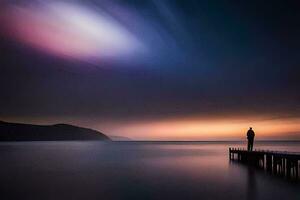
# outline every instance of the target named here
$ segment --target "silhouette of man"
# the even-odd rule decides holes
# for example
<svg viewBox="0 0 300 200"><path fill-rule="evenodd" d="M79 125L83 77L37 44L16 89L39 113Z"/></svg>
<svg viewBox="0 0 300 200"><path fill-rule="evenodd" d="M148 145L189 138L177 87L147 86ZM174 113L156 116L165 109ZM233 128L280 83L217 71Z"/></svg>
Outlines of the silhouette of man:
<svg viewBox="0 0 300 200"><path fill-rule="evenodd" d="M252 151L253 150L253 146L255 134L253 130L252 131L252 127L250 127L250 128L247 132L248 146L248 151Z"/></svg>

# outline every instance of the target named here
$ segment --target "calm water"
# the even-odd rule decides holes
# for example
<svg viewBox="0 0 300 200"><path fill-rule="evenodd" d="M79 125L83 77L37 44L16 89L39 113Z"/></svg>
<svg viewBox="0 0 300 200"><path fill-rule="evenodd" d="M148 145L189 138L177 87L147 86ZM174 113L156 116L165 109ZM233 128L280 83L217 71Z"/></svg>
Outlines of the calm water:
<svg viewBox="0 0 300 200"><path fill-rule="evenodd" d="M75 200L80 199L85 200L104 199L139 199L143 200L150 199L206 199L210 200L217 199L270 199L274 200L279 199L300 200L300 185L247 167L236 163L230 163L228 159L228 147L233 146L237 147L246 145L241 143L193 143L187 142L171 143L115 142L104 143L100 142L29 142L25 143L0 143L0 199L45 200ZM300 143L262 143L255 146L259 148L293 151L300 152Z"/></svg>

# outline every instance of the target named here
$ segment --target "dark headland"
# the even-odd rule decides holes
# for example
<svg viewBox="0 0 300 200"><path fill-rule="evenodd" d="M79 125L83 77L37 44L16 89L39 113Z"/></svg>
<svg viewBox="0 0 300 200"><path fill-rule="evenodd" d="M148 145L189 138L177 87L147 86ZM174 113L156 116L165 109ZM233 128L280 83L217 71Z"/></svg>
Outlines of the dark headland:
<svg viewBox="0 0 300 200"><path fill-rule="evenodd" d="M18 123L12 123L0 121L0 142L7 141L57 141L80 140L110 140L110 138L104 134L98 131L90 129L75 126L67 124L43 125L24 124Z"/></svg>

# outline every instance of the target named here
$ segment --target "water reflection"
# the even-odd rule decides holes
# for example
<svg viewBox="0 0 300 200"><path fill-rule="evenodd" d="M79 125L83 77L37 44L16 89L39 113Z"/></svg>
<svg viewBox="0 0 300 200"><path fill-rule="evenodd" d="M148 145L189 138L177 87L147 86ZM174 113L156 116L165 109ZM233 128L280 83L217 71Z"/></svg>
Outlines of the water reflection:
<svg viewBox="0 0 300 200"><path fill-rule="evenodd" d="M255 170L253 167L249 166L248 168L247 166L247 200L255 200L257 196L257 192L256 175Z"/></svg>
<svg viewBox="0 0 300 200"><path fill-rule="evenodd" d="M299 195L299 186L289 185L284 181L271 178L263 173L259 173L254 169L236 163L228 165L228 147L237 144L223 143L112 143L86 142L72 142L36 143L0 144L0 188L1 192L0 199L66 199L79 200L84 199L93 200L103 199L107 200L124 199L200 199L205 200L224 199L241 200L272 199L297 199ZM275 144L272 148L278 149L286 147ZM295 144L287 148L295 149Z"/></svg>

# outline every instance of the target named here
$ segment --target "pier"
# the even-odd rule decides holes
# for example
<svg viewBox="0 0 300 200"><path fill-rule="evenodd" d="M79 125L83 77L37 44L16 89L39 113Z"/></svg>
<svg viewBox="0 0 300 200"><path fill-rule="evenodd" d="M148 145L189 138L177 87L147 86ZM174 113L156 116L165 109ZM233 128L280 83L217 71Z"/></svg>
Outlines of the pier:
<svg viewBox="0 0 300 200"><path fill-rule="evenodd" d="M248 151L244 149L238 148L229 148L229 159L237 161L246 164L254 166L269 172L273 174L285 177L289 179L294 179L298 180L300 179L299 175L300 153L288 152L272 151L260 150Z"/></svg>

